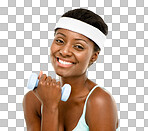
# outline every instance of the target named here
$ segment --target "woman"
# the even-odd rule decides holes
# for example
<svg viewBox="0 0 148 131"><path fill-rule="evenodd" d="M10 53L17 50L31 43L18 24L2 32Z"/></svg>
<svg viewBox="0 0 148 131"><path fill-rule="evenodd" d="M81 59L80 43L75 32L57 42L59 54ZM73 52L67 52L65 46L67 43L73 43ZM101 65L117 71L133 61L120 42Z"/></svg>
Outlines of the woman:
<svg viewBox="0 0 148 131"><path fill-rule="evenodd" d="M116 105L113 99L109 93L95 83L88 79L86 73L88 67L94 63L97 59L102 46L108 32L107 26L104 22L101 17L94 13L86 9L77 9L66 12L60 19L55 28L55 37L51 46L50 57L52 64L57 75L59 75L60 81L57 81L49 76L48 77L40 71L39 78L39 83L37 88L32 91L28 92L24 97L23 105L25 118L28 131L73 131L115 131L118 126L118 119ZM71 84L71 93L69 98L66 102L60 101L61 95L61 87L66 83Z"/></svg>

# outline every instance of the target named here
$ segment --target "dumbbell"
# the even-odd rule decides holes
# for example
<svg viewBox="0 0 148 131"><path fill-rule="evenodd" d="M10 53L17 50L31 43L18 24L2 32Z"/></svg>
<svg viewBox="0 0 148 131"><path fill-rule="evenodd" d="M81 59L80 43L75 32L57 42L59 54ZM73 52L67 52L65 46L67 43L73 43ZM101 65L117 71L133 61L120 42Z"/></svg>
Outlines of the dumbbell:
<svg viewBox="0 0 148 131"><path fill-rule="evenodd" d="M39 82L38 75L36 73L32 73L29 78L27 84L27 88L31 90L32 90L37 87ZM62 87L61 96L61 100L63 101L67 101L70 95L71 91L71 86L68 84L64 84L63 88L62 86L61 89Z"/></svg>

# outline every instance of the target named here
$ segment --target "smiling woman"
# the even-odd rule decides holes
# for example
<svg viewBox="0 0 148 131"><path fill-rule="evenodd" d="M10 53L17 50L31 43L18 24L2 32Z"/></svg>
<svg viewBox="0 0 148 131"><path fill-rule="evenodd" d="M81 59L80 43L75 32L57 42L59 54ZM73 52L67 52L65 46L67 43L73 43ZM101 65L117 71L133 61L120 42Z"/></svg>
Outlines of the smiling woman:
<svg viewBox="0 0 148 131"><path fill-rule="evenodd" d="M78 33L65 29L61 29L63 28L56 30L55 38L51 47L51 51L50 57L54 68L57 75L58 74L59 76L68 77L72 77L76 76L76 77L86 73L86 71L89 65L92 55L96 53L96 52L93 51L94 45L94 43L86 37Z"/></svg>
<svg viewBox="0 0 148 131"><path fill-rule="evenodd" d="M56 131L115 131L118 127L118 118L116 105L114 100L110 94L103 88L100 87L95 83L87 78L86 72L90 65L92 65L97 59L107 35L108 31L107 25L104 22L100 16L87 9L76 9L67 12L61 17L56 25L55 30L55 37L51 46L50 51L50 58L56 74L59 76L60 80L58 82L54 79L40 72L39 77L39 82L38 87L31 91L27 93L24 97L23 105L26 122L28 131L47 131L49 130ZM61 87L65 84L71 84L71 93L69 98L66 102L60 101L61 95Z"/></svg>

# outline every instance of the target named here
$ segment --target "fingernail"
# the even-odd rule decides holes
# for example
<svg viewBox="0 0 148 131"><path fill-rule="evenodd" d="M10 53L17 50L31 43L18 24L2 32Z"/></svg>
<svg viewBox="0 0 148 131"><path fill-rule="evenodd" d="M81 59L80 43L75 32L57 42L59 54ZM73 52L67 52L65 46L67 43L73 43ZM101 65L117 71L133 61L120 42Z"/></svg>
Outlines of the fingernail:
<svg viewBox="0 0 148 131"><path fill-rule="evenodd" d="M42 75L44 73L41 71L40 70L39 77L38 76L39 80Z"/></svg>
<svg viewBox="0 0 148 131"><path fill-rule="evenodd" d="M41 70L39 74L42 74L42 72Z"/></svg>

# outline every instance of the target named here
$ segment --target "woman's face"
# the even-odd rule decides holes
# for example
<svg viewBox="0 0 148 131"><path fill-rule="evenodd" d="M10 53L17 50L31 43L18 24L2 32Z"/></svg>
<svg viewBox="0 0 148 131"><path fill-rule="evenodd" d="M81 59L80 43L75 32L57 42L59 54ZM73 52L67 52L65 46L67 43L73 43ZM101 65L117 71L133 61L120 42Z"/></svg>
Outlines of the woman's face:
<svg viewBox="0 0 148 131"><path fill-rule="evenodd" d="M57 75L64 77L77 77L85 73L87 69L91 62L91 59L94 53L94 43L86 37L78 33L73 32L65 29L58 29L55 34L55 37L51 46L50 57L52 64Z"/></svg>

